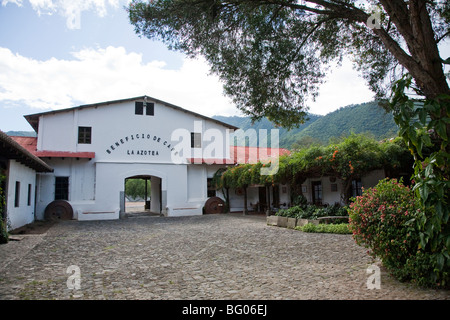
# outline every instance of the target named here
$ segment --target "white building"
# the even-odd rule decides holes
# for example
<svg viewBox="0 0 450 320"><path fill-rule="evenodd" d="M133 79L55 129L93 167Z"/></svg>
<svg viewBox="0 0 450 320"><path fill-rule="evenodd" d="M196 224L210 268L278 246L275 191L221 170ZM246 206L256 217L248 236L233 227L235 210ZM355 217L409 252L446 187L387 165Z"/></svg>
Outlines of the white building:
<svg viewBox="0 0 450 320"><path fill-rule="evenodd" d="M87 220L118 219L125 211L125 180L129 178L143 178L151 180L151 194L150 211L168 216L200 215L207 199L212 195L208 191L208 181L221 166L234 165L238 160L237 155L230 152L230 134L238 128L147 96L87 105L28 115L24 116L37 133L37 137L21 141L27 148L53 168L53 172L37 174L36 219L43 219L47 208L53 206L56 213L69 210L72 219ZM61 200L71 205L61 206Z"/></svg>
<svg viewBox="0 0 450 320"><path fill-rule="evenodd" d="M43 161L34 155L0 130L0 188L3 192L0 195L0 201L4 202L5 206L3 210L1 218L7 221L7 227L12 230L33 222L35 217L36 173L52 172L52 168ZM1 209L4 204L0 204Z"/></svg>

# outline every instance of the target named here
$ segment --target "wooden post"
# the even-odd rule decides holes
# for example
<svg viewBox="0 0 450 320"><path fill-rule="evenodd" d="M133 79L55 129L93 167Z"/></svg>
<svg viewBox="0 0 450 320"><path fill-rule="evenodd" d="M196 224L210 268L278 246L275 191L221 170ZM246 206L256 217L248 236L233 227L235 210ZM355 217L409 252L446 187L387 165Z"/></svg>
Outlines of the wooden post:
<svg viewBox="0 0 450 320"><path fill-rule="evenodd" d="M147 186L148 182L148 178L146 178L144 179L145 183L145 193L144 206L144 210L150 209L149 206L147 206L148 191Z"/></svg>
<svg viewBox="0 0 450 320"><path fill-rule="evenodd" d="M228 213L230 212L230 208L229 187L227 187L225 188L226 192L226 206L225 210L227 214Z"/></svg>
<svg viewBox="0 0 450 320"><path fill-rule="evenodd" d="M268 185L266 186L267 190L267 205L266 216L270 216L271 214L271 208L270 203L271 205L270 194L270 185Z"/></svg>

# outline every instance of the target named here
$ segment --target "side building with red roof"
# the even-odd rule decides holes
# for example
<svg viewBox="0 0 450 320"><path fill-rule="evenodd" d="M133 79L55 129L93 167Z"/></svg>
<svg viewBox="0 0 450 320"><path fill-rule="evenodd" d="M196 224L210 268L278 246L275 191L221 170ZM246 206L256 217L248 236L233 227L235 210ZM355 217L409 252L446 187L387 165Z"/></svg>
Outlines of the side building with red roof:
<svg viewBox="0 0 450 320"><path fill-rule="evenodd" d="M12 230L33 222L36 214L35 207L37 184L37 174L51 173L54 170L48 164L38 157L34 155L32 151L33 147L23 147L29 143L33 144L36 138L20 137L11 137L0 130L0 207L1 219L6 222L8 229Z"/></svg>

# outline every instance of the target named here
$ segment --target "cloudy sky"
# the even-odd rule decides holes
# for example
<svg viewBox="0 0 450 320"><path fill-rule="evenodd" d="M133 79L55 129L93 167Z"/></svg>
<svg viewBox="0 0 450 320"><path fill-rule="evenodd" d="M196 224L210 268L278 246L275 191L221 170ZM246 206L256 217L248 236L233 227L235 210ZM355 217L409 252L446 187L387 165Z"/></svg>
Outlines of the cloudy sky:
<svg viewBox="0 0 450 320"><path fill-rule="evenodd" d="M228 98L223 95L222 87L216 76L209 75L208 66L201 60L191 60L179 53L168 51L163 44L135 35L124 8L128 0L0 0L0 130L33 130L22 115L99 102L145 95L154 97L207 116L220 115L240 115ZM318 99L309 105L311 113L325 114L343 106L372 100L373 95L347 61L343 66L333 71L326 84L322 86Z"/></svg>

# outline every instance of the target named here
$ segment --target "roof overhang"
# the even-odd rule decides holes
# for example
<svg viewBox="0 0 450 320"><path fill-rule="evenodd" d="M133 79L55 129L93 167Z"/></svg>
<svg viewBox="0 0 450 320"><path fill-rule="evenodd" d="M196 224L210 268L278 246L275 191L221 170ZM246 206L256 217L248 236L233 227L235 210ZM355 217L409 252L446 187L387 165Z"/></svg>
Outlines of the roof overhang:
<svg viewBox="0 0 450 320"><path fill-rule="evenodd" d="M7 158L5 159L15 160L24 165L38 172L53 172L53 168L52 168L42 160L23 147L15 141L4 132L0 131L0 156Z"/></svg>
<svg viewBox="0 0 450 320"><path fill-rule="evenodd" d="M42 158L46 157L51 158L79 158L90 159L95 158L95 152L79 152L59 151L49 151L44 150L40 151L37 151L33 153L38 157Z"/></svg>

